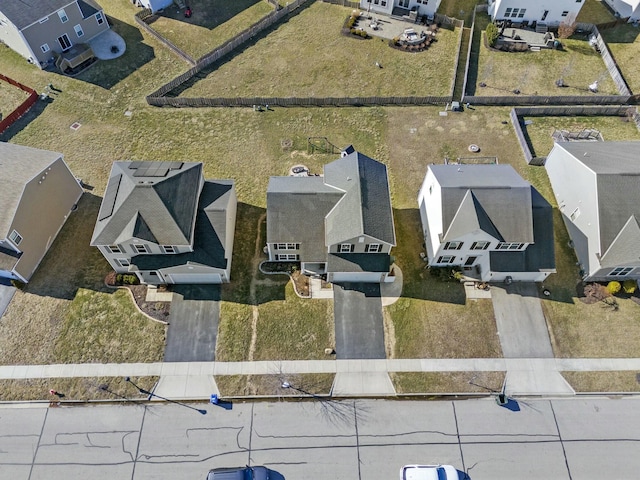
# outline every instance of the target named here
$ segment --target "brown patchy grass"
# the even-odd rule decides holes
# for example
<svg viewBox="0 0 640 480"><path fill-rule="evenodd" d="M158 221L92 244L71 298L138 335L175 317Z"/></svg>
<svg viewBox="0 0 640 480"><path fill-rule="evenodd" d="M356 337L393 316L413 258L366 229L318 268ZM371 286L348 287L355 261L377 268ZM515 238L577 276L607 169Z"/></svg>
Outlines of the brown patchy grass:
<svg viewBox="0 0 640 480"><path fill-rule="evenodd" d="M589 45L586 38L576 36L571 38L562 40L563 50L543 49L538 52L529 51L512 53L490 50L481 41L478 63L478 72L474 95L483 96L514 96L514 90L518 89L521 95L557 96L562 95L594 95L586 88L595 80L599 80L599 95L618 95L617 90L599 53ZM490 21L486 14L477 14L475 35L479 35ZM555 83L559 78L563 78L567 88L559 89ZM480 83L486 83L486 88L480 87Z"/></svg>
<svg viewBox="0 0 640 480"><path fill-rule="evenodd" d="M447 95L450 91L453 74L456 67L454 63L459 31L439 30L436 42L425 52L409 53L390 48L386 39L375 38L365 41L341 35L341 26L353 9L321 2L314 2L232 58L215 67L205 79L197 80L180 95L186 97L226 97L249 96L309 97ZM376 61L383 65L382 69L375 66Z"/></svg>
<svg viewBox="0 0 640 480"><path fill-rule="evenodd" d="M578 392L640 392L640 385L637 372L633 371L578 371L574 372L564 371L562 374L569 384Z"/></svg>
<svg viewBox="0 0 640 480"><path fill-rule="evenodd" d="M640 67L638 64L638 58L640 55L640 40L639 29L629 24L625 24L601 31L601 33L630 89L634 93L640 93Z"/></svg>
<svg viewBox="0 0 640 480"><path fill-rule="evenodd" d="M150 24L150 27L196 60L257 22L272 11L273 7L267 2L263 0L236 0L232 2L225 0L190 0L189 5L192 9L193 13L190 18L184 18L184 11L178 9L176 5L172 5L157 15Z"/></svg>
<svg viewBox="0 0 640 480"><path fill-rule="evenodd" d="M611 22L617 19L613 16L602 0L586 0L577 17L575 22L582 23L589 23L598 24Z"/></svg>
<svg viewBox="0 0 640 480"><path fill-rule="evenodd" d="M0 80L0 119L7 117L10 114L26 100L29 94L19 88L14 86L7 82Z"/></svg>
<svg viewBox="0 0 640 480"><path fill-rule="evenodd" d="M99 377L95 378L83 377L76 377L72 378L48 378L30 379L0 380L0 401L27 401L48 400L56 402L60 400L67 401L113 400L134 399L141 398L138 392L121 377ZM149 376L151 377L131 377L132 381L142 388L150 391L158 381L159 377ZM63 397L53 396L48 392L52 389L63 394Z"/></svg>
<svg viewBox="0 0 640 480"><path fill-rule="evenodd" d="M325 396L330 394L335 375L331 373L311 374L284 374L280 373L267 375L240 375L216 376L215 380L222 397L265 396L295 396L308 394ZM286 380L293 388L283 388L282 385Z"/></svg>
<svg viewBox="0 0 640 480"><path fill-rule="evenodd" d="M489 393L488 389L497 392L501 391L505 376L505 372L392 372L390 376L397 393L404 394L481 393ZM473 385L469 384L470 380L478 385ZM485 388L477 387L482 384Z"/></svg>

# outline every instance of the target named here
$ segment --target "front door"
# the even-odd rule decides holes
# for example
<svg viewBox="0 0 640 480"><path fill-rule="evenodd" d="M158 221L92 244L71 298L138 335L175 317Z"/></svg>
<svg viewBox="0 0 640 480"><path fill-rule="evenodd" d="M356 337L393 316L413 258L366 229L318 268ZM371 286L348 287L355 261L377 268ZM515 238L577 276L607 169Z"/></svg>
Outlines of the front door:
<svg viewBox="0 0 640 480"><path fill-rule="evenodd" d="M58 37L58 41L63 51L68 50L72 45L67 34L63 34L62 36Z"/></svg>

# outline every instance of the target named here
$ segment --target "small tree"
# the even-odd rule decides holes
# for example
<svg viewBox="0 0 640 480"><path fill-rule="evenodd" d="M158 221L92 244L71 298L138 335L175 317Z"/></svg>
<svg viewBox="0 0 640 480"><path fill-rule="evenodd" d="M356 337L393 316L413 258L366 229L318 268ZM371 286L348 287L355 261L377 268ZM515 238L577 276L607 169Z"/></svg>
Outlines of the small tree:
<svg viewBox="0 0 640 480"><path fill-rule="evenodd" d="M495 46L500 34L498 27L494 24L490 23L487 27L485 32L488 44L492 47Z"/></svg>
<svg viewBox="0 0 640 480"><path fill-rule="evenodd" d="M562 39L567 39L573 35L577 27L577 23L575 19L575 15L571 15L564 21L559 25L558 30L558 37Z"/></svg>

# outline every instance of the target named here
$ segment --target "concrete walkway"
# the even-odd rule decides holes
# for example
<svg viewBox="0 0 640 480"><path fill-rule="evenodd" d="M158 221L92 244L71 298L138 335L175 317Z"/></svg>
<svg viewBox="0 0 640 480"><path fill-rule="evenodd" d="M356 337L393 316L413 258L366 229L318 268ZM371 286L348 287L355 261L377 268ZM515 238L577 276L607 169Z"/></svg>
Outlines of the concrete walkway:
<svg viewBox="0 0 640 480"><path fill-rule="evenodd" d="M0 366L0 379L51 378L53 383L55 378L94 377L157 376L162 377L155 393L173 399L208 400L210 393L218 393L212 377L223 375L280 375L310 373L335 373L334 394L349 397L395 395L387 372L448 372L507 371L507 378L514 372L530 372L533 377L538 379L548 371L640 371L640 358L624 359L523 359L485 358L480 359L406 359L289 361L231 362L180 362L124 364L72 364L16 366ZM558 395L557 392L546 391L546 385L539 391L531 391L528 384L526 395ZM507 392L511 395L524 395L517 383L512 383L514 389Z"/></svg>
<svg viewBox="0 0 640 480"><path fill-rule="evenodd" d="M551 395L570 395L576 393L557 369L546 323L539 297L536 283L518 283L502 286L491 285L491 295L495 317L503 353L506 359L527 359L523 362L511 361L505 380L505 392L511 395L530 395L534 394ZM548 361L530 361L533 359L548 359Z"/></svg>

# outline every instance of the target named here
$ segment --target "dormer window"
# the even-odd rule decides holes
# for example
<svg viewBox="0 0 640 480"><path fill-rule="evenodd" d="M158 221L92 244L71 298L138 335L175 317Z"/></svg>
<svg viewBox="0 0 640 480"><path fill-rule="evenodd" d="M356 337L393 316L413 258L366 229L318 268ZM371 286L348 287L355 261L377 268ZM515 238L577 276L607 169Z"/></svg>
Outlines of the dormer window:
<svg viewBox="0 0 640 480"><path fill-rule="evenodd" d="M134 251L139 254L149 253L149 250L146 244L133 244Z"/></svg>

